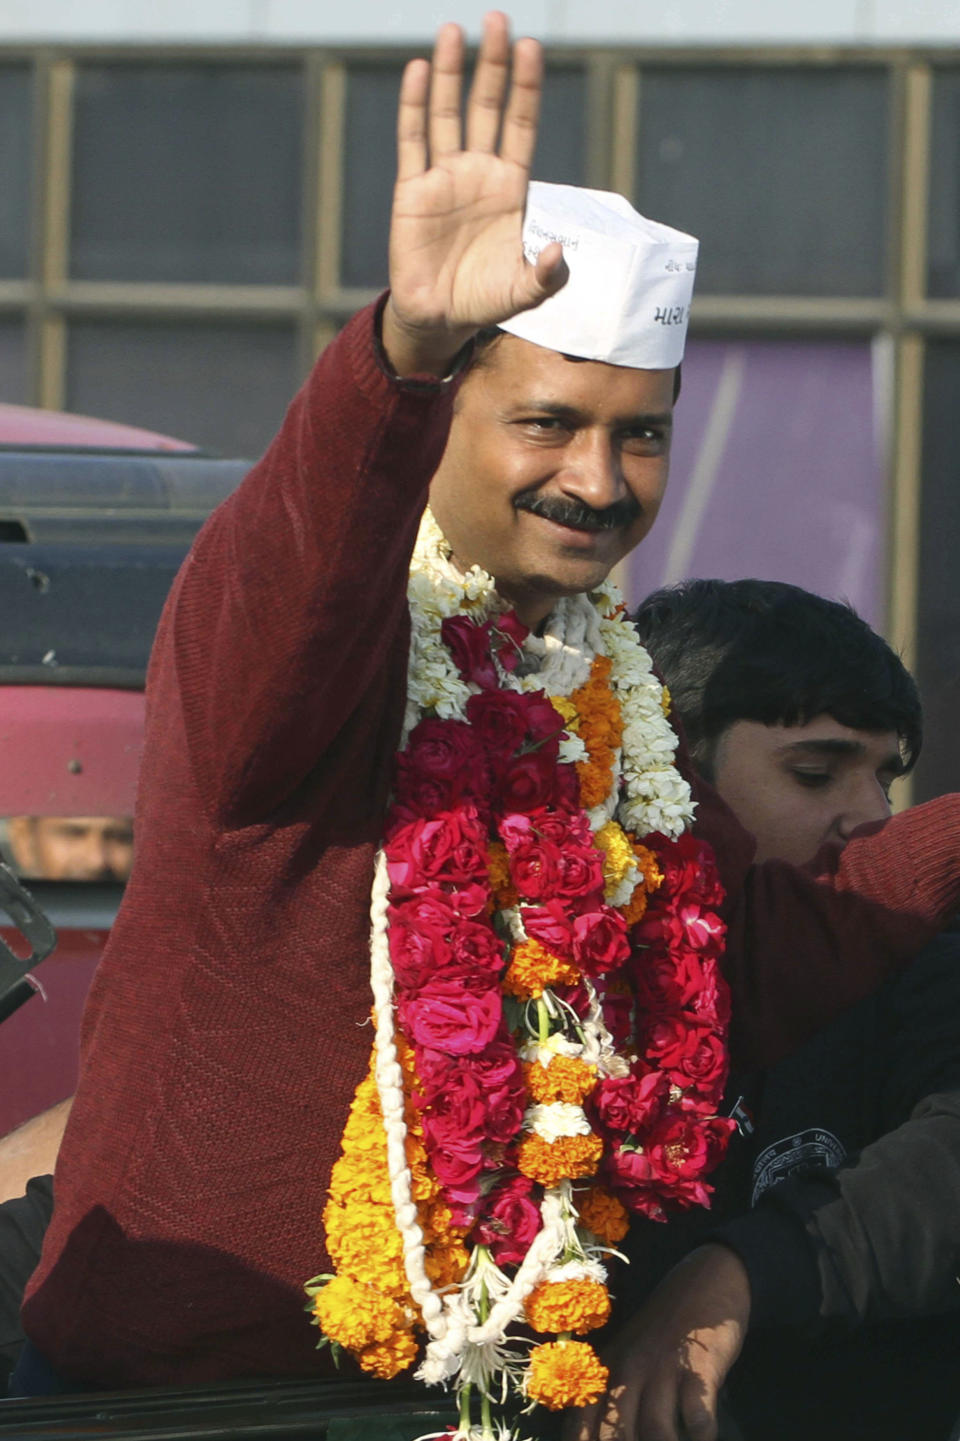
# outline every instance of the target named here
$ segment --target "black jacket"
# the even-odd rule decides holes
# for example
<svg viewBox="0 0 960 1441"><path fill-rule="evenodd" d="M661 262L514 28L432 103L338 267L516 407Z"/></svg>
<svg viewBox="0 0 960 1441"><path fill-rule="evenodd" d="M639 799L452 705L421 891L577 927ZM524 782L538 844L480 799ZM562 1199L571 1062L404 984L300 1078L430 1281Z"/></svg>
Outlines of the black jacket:
<svg viewBox="0 0 960 1441"><path fill-rule="evenodd" d="M760 1075L734 1080L728 1096L752 1117L753 1131L733 1137L728 1158L716 1176L713 1213L691 1213L663 1227L646 1222L634 1227L629 1245L632 1264L618 1286L620 1315L637 1305L674 1261L705 1239L721 1240L739 1253L750 1275L752 1302L750 1337L728 1385L730 1406L748 1441L942 1441L960 1410L960 930L952 929L927 948L907 972L833 1024L796 1054Z"/></svg>

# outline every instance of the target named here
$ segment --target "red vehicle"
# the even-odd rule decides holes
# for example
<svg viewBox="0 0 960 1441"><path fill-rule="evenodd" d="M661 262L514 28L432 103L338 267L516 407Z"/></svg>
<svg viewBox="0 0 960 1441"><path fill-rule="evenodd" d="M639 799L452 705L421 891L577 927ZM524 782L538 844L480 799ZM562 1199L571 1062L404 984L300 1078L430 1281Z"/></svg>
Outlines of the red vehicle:
<svg viewBox="0 0 960 1441"><path fill-rule="evenodd" d="M0 1134L73 1092L76 1079L79 1019L88 986L117 908L132 858L132 819L143 726L143 684L153 632L172 578L205 516L241 480L248 463L213 458L186 443L132 427L0 404L0 612L6 623L0 627L0 850L58 933L56 948L33 974L39 991L0 1026ZM2 937L18 955L24 955L24 937L8 924ZM9 899L0 894L0 906L16 924Z"/></svg>

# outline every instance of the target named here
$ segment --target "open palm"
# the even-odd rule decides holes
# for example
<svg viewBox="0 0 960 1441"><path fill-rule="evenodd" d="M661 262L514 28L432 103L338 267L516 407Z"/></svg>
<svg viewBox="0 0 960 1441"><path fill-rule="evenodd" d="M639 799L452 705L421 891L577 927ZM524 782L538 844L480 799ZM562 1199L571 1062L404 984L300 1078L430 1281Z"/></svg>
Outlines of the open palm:
<svg viewBox="0 0 960 1441"><path fill-rule="evenodd" d="M390 252L391 300L383 338L392 357L398 344L421 350L425 359L447 360L479 327L499 322L537 304L563 284L567 274L559 244L549 245L533 265L524 259L521 237L530 165L534 151L542 80L542 52L535 40L520 40L514 48L512 85L505 105L511 46L506 17L496 11L486 17L483 42L467 107L465 138L460 113L465 44L459 27L447 24L439 33L432 62L412 61L403 76L398 119L398 174L391 225Z"/></svg>

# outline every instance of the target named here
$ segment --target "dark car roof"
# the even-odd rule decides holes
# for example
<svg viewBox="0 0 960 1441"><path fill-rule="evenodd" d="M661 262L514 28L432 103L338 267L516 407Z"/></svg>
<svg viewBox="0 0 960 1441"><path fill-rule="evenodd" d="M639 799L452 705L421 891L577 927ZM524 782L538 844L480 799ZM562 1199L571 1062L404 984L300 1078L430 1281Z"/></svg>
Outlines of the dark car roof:
<svg viewBox="0 0 960 1441"><path fill-rule="evenodd" d="M207 514L234 489L250 466L248 461L215 459L198 452L53 451L0 448L0 615L16 621L0 627L0 683L141 686L159 613L176 571Z"/></svg>

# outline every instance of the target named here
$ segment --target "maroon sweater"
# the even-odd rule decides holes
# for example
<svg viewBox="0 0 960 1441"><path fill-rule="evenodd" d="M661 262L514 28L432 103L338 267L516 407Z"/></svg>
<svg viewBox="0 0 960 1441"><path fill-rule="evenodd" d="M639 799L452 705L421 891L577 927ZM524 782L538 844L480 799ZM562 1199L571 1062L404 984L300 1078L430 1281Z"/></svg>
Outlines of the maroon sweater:
<svg viewBox="0 0 960 1441"><path fill-rule="evenodd" d="M372 1047L367 947L369 891L403 709L408 632L405 590L408 563L429 480L442 454L451 412L450 388L392 380L378 362L370 310L360 313L321 358L264 459L206 525L176 582L159 628L148 681L147 731L137 816L138 859L84 1018L80 1084L57 1167L55 1213L24 1310L26 1333L66 1377L109 1385L316 1372L328 1364L304 1315L302 1282L330 1265L322 1246L321 1216L345 1114ZM958 902L960 800L948 797L889 823L881 836L853 841L814 876L778 863L751 868L752 842L708 788L702 788L698 825L716 847L728 893L728 974L733 985L740 1061L767 1059L792 1045L921 947Z"/></svg>

